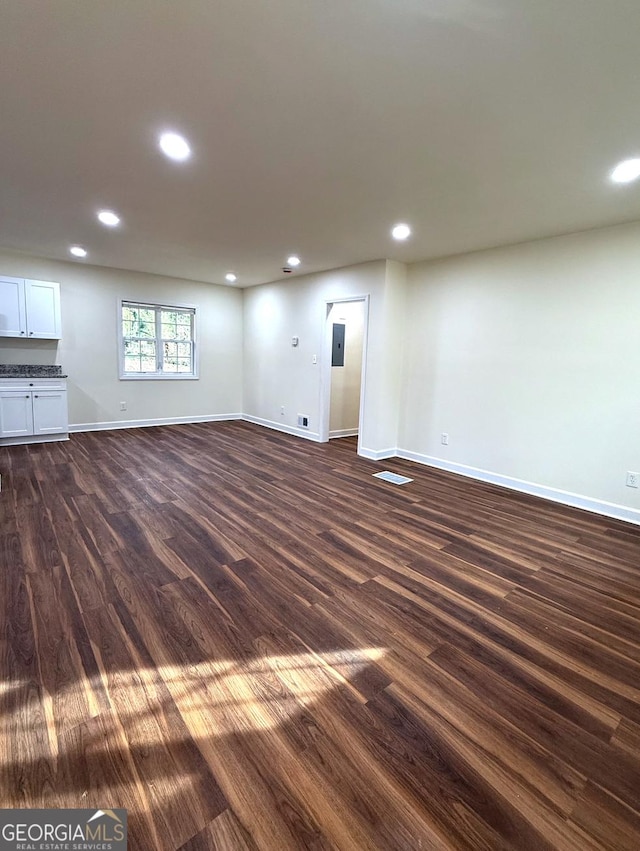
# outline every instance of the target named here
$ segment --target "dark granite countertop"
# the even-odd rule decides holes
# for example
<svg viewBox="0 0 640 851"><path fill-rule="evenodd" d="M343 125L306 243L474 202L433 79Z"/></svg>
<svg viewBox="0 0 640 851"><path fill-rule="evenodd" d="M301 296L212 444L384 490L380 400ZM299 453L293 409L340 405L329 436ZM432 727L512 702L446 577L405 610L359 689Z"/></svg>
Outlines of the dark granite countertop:
<svg viewBox="0 0 640 851"><path fill-rule="evenodd" d="M62 367L58 365L9 364L0 364L0 379L5 378L67 378L68 376L62 373Z"/></svg>

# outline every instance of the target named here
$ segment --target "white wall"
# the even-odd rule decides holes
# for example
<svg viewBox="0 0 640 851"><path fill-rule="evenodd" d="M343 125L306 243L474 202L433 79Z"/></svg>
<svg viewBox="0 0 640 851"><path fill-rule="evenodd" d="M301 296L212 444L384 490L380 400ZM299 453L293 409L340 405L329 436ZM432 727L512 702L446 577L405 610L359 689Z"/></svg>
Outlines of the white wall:
<svg viewBox="0 0 640 851"><path fill-rule="evenodd" d="M640 510L640 491L625 487L626 470L640 471L640 224L544 240L410 267L399 447L405 452L477 469ZM449 446L440 444L441 432L449 433Z"/></svg>
<svg viewBox="0 0 640 851"><path fill-rule="evenodd" d="M58 262L2 252L0 256L0 273L12 276L60 281L61 288L62 341L0 340L0 363L60 363L68 376L70 424L89 424L171 418L180 419L242 413L242 292L230 288L75 263ZM199 380L119 380L117 349L117 304L119 298L191 304L197 306L199 365ZM120 412L120 401L127 401L127 412Z"/></svg>
<svg viewBox="0 0 640 851"><path fill-rule="evenodd" d="M395 261L385 261L385 283L383 309L386 319L382 327L382 336L374 350L374 357L379 360L378 367L381 376L382 390L381 395L384 401L384 413L387 433L395 442L386 444L390 447L398 447L399 427L402 412L403 367L406 354L407 332L407 312L411 310L408 300L408 266ZM369 362L366 369L370 368Z"/></svg>
<svg viewBox="0 0 640 851"><path fill-rule="evenodd" d="M362 430L360 436L361 451L371 454L383 453L397 444L397 406L393 400L400 387L400 362L397 351L387 351L390 342L400 339L398 293L389 291L388 264L383 260L319 274L297 276L291 279L248 289L244 292L245 373L244 412L256 421L297 432L297 414L309 415L309 436L317 439L319 433L323 369L329 368L323 360L328 354L322 345L326 327L326 301L370 294L367 372ZM291 347L292 335L300 336L299 347ZM312 363L314 353L319 361ZM279 413L282 405L286 414Z"/></svg>
<svg viewBox="0 0 640 851"><path fill-rule="evenodd" d="M330 324L341 324L345 326L344 365L331 367L330 424L330 435L347 432L357 433L359 422L364 333L364 309L365 305L363 301L337 303L332 309L329 315Z"/></svg>

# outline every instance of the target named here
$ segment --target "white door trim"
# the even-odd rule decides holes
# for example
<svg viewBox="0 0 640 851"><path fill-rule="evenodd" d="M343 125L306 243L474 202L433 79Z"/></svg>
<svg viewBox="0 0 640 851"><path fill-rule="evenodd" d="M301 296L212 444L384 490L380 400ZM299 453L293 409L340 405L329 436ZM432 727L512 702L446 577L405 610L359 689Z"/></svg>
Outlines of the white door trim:
<svg viewBox="0 0 640 851"><path fill-rule="evenodd" d="M328 442L330 427L331 375L332 325L329 321L329 317L332 307L336 304L358 302L364 302L364 318L360 404L358 430L358 453L361 445L366 397L366 383L370 298L369 294L325 299L324 308L322 339L322 349L320 359L320 417L319 442Z"/></svg>

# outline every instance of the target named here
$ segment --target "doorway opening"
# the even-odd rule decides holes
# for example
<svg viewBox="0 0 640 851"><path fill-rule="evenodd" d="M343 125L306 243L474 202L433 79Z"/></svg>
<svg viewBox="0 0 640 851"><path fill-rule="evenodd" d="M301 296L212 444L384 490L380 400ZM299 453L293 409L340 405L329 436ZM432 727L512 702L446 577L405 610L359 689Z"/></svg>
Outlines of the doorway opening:
<svg viewBox="0 0 640 851"><path fill-rule="evenodd" d="M365 398L366 352L369 296L359 296L345 299L337 299L326 302L322 381L321 416L320 439L324 442L331 439L357 436L360 445Z"/></svg>

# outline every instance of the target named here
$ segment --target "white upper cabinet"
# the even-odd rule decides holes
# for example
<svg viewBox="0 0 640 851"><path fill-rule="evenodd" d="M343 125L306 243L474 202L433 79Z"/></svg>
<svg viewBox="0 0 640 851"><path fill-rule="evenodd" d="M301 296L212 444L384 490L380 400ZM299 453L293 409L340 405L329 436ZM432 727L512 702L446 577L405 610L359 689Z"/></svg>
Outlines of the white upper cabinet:
<svg viewBox="0 0 640 851"><path fill-rule="evenodd" d="M7 337L26 336L26 317L25 284L24 279L0 277L0 336Z"/></svg>
<svg viewBox="0 0 640 851"><path fill-rule="evenodd" d="M59 283L26 279L25 284L25 293L27 328L27 336L43 339L59 339L61 335L60 306L60 298Z"/></svg>
<svg viewBox="0 0 640 851"><path fill-rule="evenodd" d="M59 283L53 282L15 278L0 276L0 337L19 337L35 339L57 339L61 338L60 296Z"/></svg>

